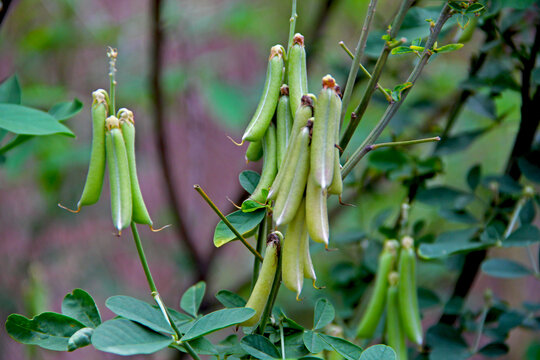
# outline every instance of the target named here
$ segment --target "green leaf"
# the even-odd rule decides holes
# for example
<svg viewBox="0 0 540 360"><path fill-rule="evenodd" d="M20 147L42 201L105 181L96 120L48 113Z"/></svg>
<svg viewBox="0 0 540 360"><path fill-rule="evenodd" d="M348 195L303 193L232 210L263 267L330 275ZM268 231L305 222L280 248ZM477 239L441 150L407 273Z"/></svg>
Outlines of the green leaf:
<svg viewBox="0 0 540 360"><path fill-rule="evenodd" d="M502 176L485 176L482 181L482 182L486 187L490 187L490 183L493 183L497 185L499 192L510 195L521 195L522 191L522 186L508 175L504 175Z"/></svg>
<svg viewBox="0 0 540 360"><path fill-rule="evenodd" d="M216 356L219 354L218 351L210 341L203 337L201 337L187 342L197 354L202 355L212 355ZM173 345L172 347L187 354L187 351L184 346L180 345Z"/></svg>
<svg viewBox="0 0 540 360"><path fill-rule="evenodd" d="M173 334L174 332L170 325L168 323L160 309L156 308L145 302L132 297L119 295L110 297L107 299L105 304L112 312L125 318L141 324L155 331Z"/></svg>
<svg viewBox="0 0 540 360"><path fill-rule="evenodd" d="M333 306L328 300L323 298L318 300L315 306L314 313L314 322L313 329L315 330L320 329L332 322L335 316L335 311Z"/></svg>
<svg viewBox="0 0 540 360"><path fill-rule="evenodd" d="M68 119L74 116L82 110L83 106L82 102L76 98L70 102L64 102L58 103L54 105L49 109L48 113L52 116L59 121L63 121Z"/></svg>
<svg viewBox="0 0 540 360"><path fill-rule="evenodd" d="M81 329L76 332L69 338L68 343L68 351L73 351L79 348L84 347L91 344L91 340L94 330L94 328L86 327Z"/></svg>
<svg viewBox="0 0 540 360"><path fill-rule="evenodd" d="M455 44L448 44L436 49L434 49L436 53L445 53L455 51L461 49L464 45L465 44L457 43Z"/></svg>
<svg viewBox="0 0 540 360"><path fill-rule="evenodd" d="M520 169L523 173L526 178L536 183L540 183L540 166L524 158L520 158L519 160L518 158L518 164Z"/></svg>
<svg viewBox="0 0 540 360"><path fill-rule="evenodd" d="M472 167L468 170L467 177L467 183L470 189L473 191L477 188L480 182L481 176L481 167L480 165L476 165Z"/></svg>
<svg viewBox="0 0 540 360"><path fill-rule="evenodd" d="M519 263L511 260L499 258L494 258L483 261L481 268L484 273L493 277L510 279L513 278L519 278L524 276L531 275L531 271Z"/></svg>
<svg viewBox="0 0 540 360"><path fill-rule="evenodd" d="M228 336L217 345L217 348L221 356L224 358L230 355L234 355L240 357L246 355L246 352L241 348L239 340L237 336L233 334Z"/></svg>
<svg viewBox="0 0 540 360"><path fill-rule="evenodd" d="M249 199L246 200L242 202L241 208L242 212L252 212L266 207L266 205L265 204L261 204L253 200Z"/></svg>
<svg viewBox="0 0 540 360"><path fill-rule="evenodd" d="M303 335L303 331L298 331L285 336L285 354L287 359L297 358L308 355L310 352L306 347L304 343ZM326 348L330 349L330 347L325 343Z"/></svg>
<svg viewBox="0 0 540 360"><path fill-rule="evenodd" d="M396 360L396 355L393 349L389 346L380 344L369 347L363 351L360 357L360 360Z"/></svg>
<svg viewBox="0 0 540 360"><path fill-rule="evenodd" d="M509 352L509 347L505 343L497 342L493 342L486 345L479 350L479 353L487 357L499 357L505 355Z"/></svg>
<svg viewBox="0 0 540 360"><path fill-rule="evenodd" d="M217 300L227 308L231 308L244 307L247 302L245 299L235 293L232 292L228 290L220 290L216 295Z"/></svg>
<svg viewBox="0 0 540 360"><path fill-rule="evenodd" d="M266 360L279 359L282 357L276 347L265 337L257 334L246 335L240 342L240 345L248 354L257 358L258 359Z"/></svg>
<svg viewBox="0 0 540 360"><path fill-rule="evenodd" d="M246 171L242 171L239 175L239 181L241 186L250 194L252 194L258 184L259 180L260 180L260 176L257 172L250 170L244 170Z"/></svg>
<svg viewBox="0 0 540 360"><path fill-rule="evenodd" d="M466 343L460 333L448 325L438 324L429 329L426 335L427 344L433 349L429 359L446 360L459 360L468 358L470 354Z"/></svg>
<svg viewBox="0 0 540 360"><path fill-rule="evenodd" d="M388 148L374 151L369 158L369 164L376 169L383 171L392 171L398 169L404 165L408 160L405 154L393 148Z"/></svg>
<svg viewBox="0 0 540 360"><path fill-rule="evenodd" d="M459 190L452 188L444 186L434 186L434 187L426 189L419 190L417 196L417 200L428 205L455 208L462 208L472 200L471 195Z"/></svg>
<svg viewBox="0 0 540 360"><path fill-rule="evenodd" d="M92 297L88 293L81 289L74 289L71 293L66 295L62 303L62 313L77 320L86 326L91 328L95 328L101 324L101 318L97 307Z"/></svg>
<svg viewBox="0 0 540 360"><path fill-rule="evenodd" d="M466 13L476 13L481 11L485 9L484 5L483 5L479 3L473 3L467 8Z"/></svg>
<svg viewBox="0 0 540 360"><path fill-rule="evenodd" d="M254 230L263 219L265 215L265 210L259 210L248 213L245 213L239 210L227 215L227 218L240 234L246 236ZM229 242L238 239L229 228L221 220L216 227L213 240L216 247L220 247Z"/></svg>
<svg viewBox="0 0 540 360"><path fill-rule="evenodd" d="M524 225L515 231L507 238L502 242L502 247L516 247L527 246L535 243L540 241L540 230L536 226L530 225Z"/></svg>
<svg viewBox="0 0 540 360"><path fill-rule="evenodd" d="M92 339L92 343L95 348L101 351L122 355L149 354L153 353L165 348L171 344L172 338L155 332L143 326L126 319L113 319L105 322L95 329Z"/></svg>
<svg viewBox="0 0 540 360"><path fill-rule="evenodd" d="M208 314L195 321L190 329L184 335L181 340L184 341L190 340L230 326L241 323L251 318L255 314L255 310L248 308L229 308L227 309L222 309Z"/></svg>
<svg viewBox="0 0 540 360"><path fill-rule="evenodd" d="M414 52L407 46L399 46L392 49L391 52L392 55L397 55L410 53Z"/></svg>
<svg viewBox="0 0 540 360"><path fill-rule="evenodd" d="M44 312L30 319L18 314L11 314L6 321L6 331L13 339L21 343L29 345L37 345L46 349L58 351L66 351L68 348L68 342L71 336L77 331L85 327L82 323L68 316L52 312Z"/></svg>
<svg viewBox="0 0 540 360"><path fill-rule="evenodd" d="M183 295L180 302L180 307L189 314L193 316L193 317L197 317L197 314L205 294L206 286L205 282L201 281L194 285L189 288Z"/></svg>
<svg viewBox="0 0 540 360"><path fill-rule="evenodd" d="M19 104L21 103L21 89L19 81L17 75L13 75L5 80L0 86L0 103Z"/></svg>
<svg viewBox="0 0 540 360"><path fill-rule="evenodd" d="M479 136L486 132L487 129L482 129L480 130L466 131L452 136L444 138L437 144L435 154L440 155L449 155L457 152L466 150Z"/></svg>
<svg viewBox="0 0 540 360"><path fill-rule="evenodd" d="M475 242L472 241L468 242L456 242L440 243L428 244L424 243L420 245L418 253L421 258L426 259L435 259L445 257L456 254L461 253L480 250L488 248L494 245L493 243Z"/></svg>
<svg viewBox="0 0 540 360"><path fill-rule="evenodd" d="M49 114L39 110L15 104L0 104L0 127L16 134L37 135L43 135L60 134L75 137L75 135L65 126Z"/></svg>
<svg viewBox="0 0 540 360"><path fill-rule="evenodd" d="M467 210L463 210L447 209L444 208L439 210L439 215L444 219L450 222L462 223L467 224L477 224L479 221L471 214Z"/></svg>
<svg viewBox="0 0 540 360"><path fill-rule="evenodd" d="M418 301L420 310L421 309L425 309L440 305L441 303L440 299L439 298L436 293L429 289L419 287L417 291L418 295Z"/></svg>
<svg viewBox="0 0 540 360"><path fill-rule="evenodd" d="M327 335L323 334L319 334L320 337L337 352L348 360L355 360L359 359L362 352L362 349L358 346L344 339L337 337Z"/></svg>
<svg viewBox="0 0 540 360"><path fill-rule="evenodd" d="M303 340L306 347L311 353L315 354L319 353L327 346L325 342L321 339L317 333L310 330L306 330L303 335Z"/></svg>

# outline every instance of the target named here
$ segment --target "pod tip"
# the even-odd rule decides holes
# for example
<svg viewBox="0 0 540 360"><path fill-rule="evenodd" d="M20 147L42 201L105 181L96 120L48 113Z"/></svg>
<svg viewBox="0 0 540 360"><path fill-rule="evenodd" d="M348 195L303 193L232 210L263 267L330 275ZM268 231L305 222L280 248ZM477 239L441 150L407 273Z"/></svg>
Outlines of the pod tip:
<svg viewBox="0 0 540 360"><path fill-rule="evenodd" d="M228 139L237 146L241 146L243 145L245 140L243 138L242 141L239 143L237 142L232 139L232 137L228 136L227 137Z"/></svg>
<svg viewBox="0 0 540 360"><path fill-rule="evenodd" d="M334 89L336 85L336 82L334 78L329 74L328 74L322 78L322 82L323 88L325 88Z"/></svg>
<svg viewBox="0 0 540 360"><path fill-rule="evenodd" d="M283 96L289 96L289 88L287 84L283 84L280 89L280 94Z"/></svg>
<svg viewBox="0 0 540 360"><path fill-rule="evenodd" d="M170 224L168 224L163 226L159 228L156 229L154 227L153 229L153 225L149 225L151 231L154 232L159 232L167 228L173 226Z"/></svg>
<svg viewBox="0 0 540 360"><path fill-rule="evenodd" d="M297 44L301 46L304 46L304 36L302 34L298 33L296 33L293 38L292 44L295 45Z"/></svg>
<svg viewBox="0 0 540 360"><path fill-rule="evenodd" d="M283 46L278 44L272 47L270 53L269 60L277 56L282 57L284 56L284 48Z"/></svg>
<svg viewBox="0 0 540 360"><path fill-rule="evenodd" d="M77 208L77 210L73 210L65 206L60 203L56 204L61 208L75 214L80 212L81 208L79 205Z"/></svg>
<svg viewBox="0 0 540 360"><path fill-rule="evenodd" d="M107 118L105 123L108 130L110 130L113 128L119 128L120 124L118 119L116 116L112 115Z"/></svg>

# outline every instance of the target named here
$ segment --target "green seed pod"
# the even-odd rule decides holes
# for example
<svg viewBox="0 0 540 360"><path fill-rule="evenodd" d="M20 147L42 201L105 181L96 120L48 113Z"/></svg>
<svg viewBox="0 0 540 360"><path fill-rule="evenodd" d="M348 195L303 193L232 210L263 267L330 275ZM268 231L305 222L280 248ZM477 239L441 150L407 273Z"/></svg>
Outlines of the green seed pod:
<svg viewBox="0 0 540 360"><path fill-rule="evenodd" d="M137 174L135 151L135 129L133 112L125 108L123 108L118 111L117 116L120 122L120 125L125 143L130 175L132 200L132 220L137 223L149 225L152 228L153 223L151 219L145 204L140 187Z"/></svg>
<svg viewBox="0 0 540 360"><path fill-rule="evenodd" d="M268 237L266 250L260 271L254 287L245 307L254 309L256 312L253 317L240 324L240 326L254 326L259 322L269 297L277 269L279 253L280 251L280 242L279 237L272 232Z"/></svg>
<svg viewBox="0 0 540 360"><path fill-rule="evenodd" d="M399 311L399 307L398 282L399 276L397 272L392 272L389 276L389 285L386 301L387 306L386 323L386 341L388 346L392 347L397 355L396 360L407 360L407 348L405 340L405 336L401 322Z"/></svg>
<svg viewBox="0 0 540 360"><path fill-rule="evenodd" d="M301 246L302 244L301 252L303 259L304 268L303 269L304 277L312 280L314 288L318 288L315 286L316 276L310 253L309 242L309 236L307 228L307 225L304 226L304 231L302 235L302 240ZM305 199L304 202L305 204Z"/></svg>
<svg viewBox="0 0 540 360"><path fill-rule="evenodd" d="M284 56L284 48L280 45L275 45L271 50L263 93L258 106L254 115L247 127L242 138L242 142L246 141L257 141L262 139L271 121L275 111L280 92L280 87L282 83L284 63L283 54Z"/></svg>
<svg viewBox="0 0 540 360"><path fill-rule="evenodd" d="M277 167L279 168L285 155L288 144L290 140L293 120L290 109L289 98L289 89L287 85L283 85L281 88L281 96L278 102L277 108L276 119L277 160Z"/></svg>
<svg viewBox="0 0 540 360"><path fill-rule="evenodd" d="M266 199L263 193L263 189L269 189L273 182L277 172L276 159L276 131L274 125L270 124L262 141L263 143L264 162L259 183L249 198L260 203L265 203Z"/></svg>
<svg viewBox="0 0 540 360"><path fill-rule="evenodd" d="M122 229L130 225L132 217L132 199L130 175L127 154L125 144L118 120L115 116L109 116L106 121L107 131L105 137L106 154L107 158L109 176L111 201L111 211L113 223L120 235Z"/></svg>
<svg viewBox="0 0 540 360"><path fill-rule="evenodd" d="M287 224L292 221L302 201L305 188L309 172L309 158L310 154L309 145L309 135L310 129L306 126L301 131L296 138L292 150L293 154L289 160L285 169L285 174L281 182L279 191L274 208L274 219L278 227Z"/></svg>
<svg viewBox="0 0 540 360"><path fill-rule="evenodd" d="M250 161L255 162L261 159L263 155L263 145L262 147L263 142L261 141L258 141L254 142L250 142L246 151L245 157L246 163L249 163Z"/></svg>
<svg viewBox="0 0 540 360"><path fill-rule="evenodd" d="M423 341L423 334L417 296L416 277L415 269L416 259L414 251L414 240L407 236L402 239L402 247L400 253L398 269L400 278L398 287L399 297L399 306L401 318L405 333L410 340L418 345L422 345Z"/></svg>
<svg viewBox="0 0 540 360"><path fill-rule="evenodd" d="M326 189L330 186L334 175L336 126L339 126L341 110L341 100L335 90L335 81L330 75L326 75L323 79L323 88L320 92L314 114L315 118L312 137L312 147L310 176L321 188Z"/></svg>
<svg viewBox="0 0 540 360"><path fill-rule="evenodd" d="M106 91L102 89L98 89L92 93L93 100L91 112L92 114L92 144L90 161L86 180L80 200L78 202L76 210L71 210L60 204L59 206L69 211L76 213L80 211L82 206L92 205L98 201L101 194L105 170L105 120L107 117L109 109L109 97Z"/></svg>
<svg viewBox="0 0 540 360"><path fill-rule="evenodd" d="M312 98L308 96L304 96L302 99L302 103L298 110L294 119L286 152L281 165L278 170L278 173L271 187L267 198L274 201L277 197L281 182L286 172L285 169L289 160L293 153L292 148L296 137L302 128L306 126L313 113L313 102Z"/></svg>
<svg viewBox="0 0 540 360"><path fill-rule="evenodd" d="M325 247L328 248L329 238L329 228L327 208L327 190L322 188L313 180L311 176L308 176L306 191L306 223L309 235L313 241L325 244Z"/></svg>
<svg viewBox="0 0 540 360"><path fill-rule="evenodd" d="M340 153L339 149L334 145L334 168L332 182L328 189L328 193L334 195L338 195L341 199L341 195L343 191L343 183L341 174ZM335 132L336 136L335 137L334 144L339 144L339 136L340 132L339 125L339 121L335 128ZM333 99L335 100L335 96Z"/></svg>
<svg viewBox="0 0 540 360"><path fill-rule="evenodd" d="M288 226L283 245L282 258L282 272L283 284L290 290L296 292L296 297L298 301L302 290L304 275L304 268L303 241L306 233L305 224L305 203L303 200L295 216Z"/></svg>
<svg viewBox="0 0 540 360"><path fill-rule="evenodd" d="M388 286L388 277L394 265L396 259L398 244L396 240L389 240L385 242L383 250L380 256L373 291L370 299L357 329L357 337L367 339L372 337L376 329L382 315L385 305Z"/></svg>
<svg viewBox="0 0 540 360"><path fill-rule="evenodd" d="M300 105L302 96L308 93L306 62L306 54L304 44L304 37L298 33L294 35L294 36L291 48L288 54L288 78L290 90L290 97L291 111L294 115Z"/></svg>

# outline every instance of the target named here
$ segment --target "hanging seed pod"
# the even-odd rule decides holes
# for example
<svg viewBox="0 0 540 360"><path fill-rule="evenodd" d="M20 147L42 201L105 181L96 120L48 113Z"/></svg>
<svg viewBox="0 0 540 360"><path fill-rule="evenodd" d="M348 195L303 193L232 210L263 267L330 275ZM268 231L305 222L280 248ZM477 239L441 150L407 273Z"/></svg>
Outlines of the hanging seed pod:
<svg viewBox="0 0 540 360"><path fill-rule="evenodd" d="M291 111L294 115L300 105L302 96L308 93L306 58L306 54L304 44L304 38L305 37L298 33L294 35L292 45L288 55L288 78L290 90L290 97Z"/></svg>
<svg viewBox="0 0 540 360"><path fill-rule="evenodd" d="M400 253L398 269L400 278L398 289L399 293L399 307L403 326L405 333L410 340L418 345L422 345L423 341L423 334L417 296L416 276L415 270L416 258L414 251L414 242L411 237L405 236L401 242L402 247Z"/></svg>
<svg viewBox="0 0 540 360"><path fill-rule="evenodd" d="M339 124L341 109L341 100L335 90L336 82L330 75L326 75L323 79L323 88L320 93L317 102L314 113L315 118L312 137L312 142L311 165L310 176L321 188L326 189L331 185L334 174L336 128Z"/></svg>
<svg viewBox="0 0 540 360"><path fill-rule="evenodd" d="M322 188L317 184L315 182L311 176L308 176L306 191L306 223L309 235L313 241L325 244L325 247L328 248L329 238L329 228L327 208L327 190Z"/></svg>
<svg viewBox="0 0 540 360"><path fill-rule="evenodd" d="M339 144L339 136L340 132L339 125L339 121L335 128L334 151L334 164L333 169L334 167L332 182L328 189L328 193L334 195L338 195L341 202L341 197L343 190L343 182L341 174L340 151L336 145Z"/></svg>
<svg viewBox="0 0 540 360"><path fill-rule="evenodd" d="M271 121L275 111L280 92L280 88L282 83L284 63L284 48L280 45L275 45L271 50L263 93L258 106L253 117L247 127L242 137L242 143L245 141L258 141L262 139Z"/></svg>
<svg viewBox="0 0 540 360"><path fill-rule="evenodd" d="M357 329L357 337L367 339L371 338L373 335L381 318L385 305L388 286L388 277L394 265L397 255L397 250L399 246L398 242L395 240L387 240L379 258L378 266L375 279L375 283L371 297Z"/></svg>
<svg viewBox="0 0 540 360"><path fill-rule="evenodd" d="M130 225L132 217L132 204L131 185L129 168L127 154L124 140L118 119L114 116L111 116L106 119L106 125L107 129L105 137L105 143L110 185L111 205L111 211L113 223L120 236L122 230Z"/></svg>
<svg viewBox="0 0 540 360"><path fill-rule="evenodd" d="M276 131L274 125L270 124L264 137L261 141L263 144L264 162L263 167L258 185L249 198L260 203L265 203L266 201L265 194L263 193L263 189L269 189L273 182L277 172L276 159Z"/></svg>
<svg viewBox="0 0 540 360"><path fill-rule="evenodd" d="M101 194L103 183L105 168L105 120L107 117L109 109L109 97L107 92L101 88L92 93L93 100L91 112L92 114L92 144L90 161L86 180L80 200L78 202L76 210L71 210L60 204L58 204L60 207L72 212L77 213L80 211L82 206L86 206L94 204L98 201Z"/></svg>
<svg viewBox="0 0 540 360"><path fill-rule="evenodd" d="M281 182L286 172L285 169L290 158L293 154L292 150L294 141L301 129L306 126L313 113L313 99L307 95L302 97L302 103L297 112L291 130L290 138L284 158L269 192L268 199L275 200L277 197Z"/></svg>
<svg viewBox="0 0 540 360"><path fill-rule="evenodd" d="M282 249L282 274L283 284L290 290L296 292L296 297L298 301L302 290L304 275L304 248L303 241L307 232L305 228L305 204L303 200L295 216L288 226Z"/></svg>
<svg viewBox="0 0 540 360"><path fill-rule="evenodd" d="M307 125L301 131L296 138L292 151L292 155L289 160L285 169L285 174L281 182L279 192L277 196L274 208L274 219L278 227L287 224L292 221L302 201L309 172L309 158L310 154L309 145L309 137L310 129Z"/></svg>
<svg viewBox="0 0 540 360"><path fill-rule="evenodd" d="M263 152L262 141L257 141L255 142L250 142L246 151L245 157L246 163L253 162L255 162L261 159L263 155Z"/></svg>
<svg viewBox="0 0 540 360"><path fill-rule="evenodd" d="M285 155L288 144L290 140L293 120L290 109L289 93L289 89L287 85L283 85L281 88L281 96L278 102L276 117L276 131L277 153L277 168L279 168Z"/></svg>
<svg viewBox="0 0 540 360"><path fill-rule="evenodd" d="M387 310L386 315L386 341L387 345L393 348L396 354L396 360L407 360L407 348L405 340L405 335L403 331L403 326L401 322L399 311L399 299L398 288L399 274L396 272L391 272L389 276L389 287L387 292L386 305Z"/></svg>
<svg viewBox="0 0 540 360"><path fill-rule="evenodd" d="M301 255L303 258L303 263L304 267L303 269L304 277L312 280L313 286L314 288L318 288L315 286L316 278L317 278L310 254L309 241L309 236L306 223L305 224L301 242ZM305 204L305 198L304 201ZM305 212L304 215L305 217Z"/></svg>
<svg viewBox="0 0 540 360"><path fill-rule="evenodd" d="M254 326L259 322L269 297L277 269L279 253L280 251L280 242L279 237L272 232L268 237L266 249L259 275L251 294L245 306L245 307L254 309L256 312L253 317L240 324L240 326Z"/></svg>

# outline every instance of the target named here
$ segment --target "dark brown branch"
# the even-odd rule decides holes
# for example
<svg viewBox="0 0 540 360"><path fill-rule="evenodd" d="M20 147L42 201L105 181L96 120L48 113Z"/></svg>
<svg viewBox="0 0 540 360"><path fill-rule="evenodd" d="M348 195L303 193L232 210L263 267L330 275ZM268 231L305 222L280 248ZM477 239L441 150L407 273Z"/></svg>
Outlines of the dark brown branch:
<svg viewBox="0 0 540 360"><path fill-rule="evenodd" d="M192 260L195 271L195 278L198 280L205 280L207 276L208 265L203 257L197 250L194 241L187 229L185 221L182 215L185 214L179 201L177 190L173 178L170 161L168 156L167 133L164 122L164 107L161 83L162 70L163 66L162 53L164 35L160 25L161 11L162 0L154 0L151 4L151 55L150 70L151 82L152 104L156 130L159 159L166 187L167 194L170 204L174 221L176 224L175 228L179 239L189 253Z"/></svg>
<svg viewBox="0 0 540 360"><path fill-rule="evenodd" d="M2 6L0 9L0 25L2 24L6 17L7 13L12 1L10 0L3 0L2 2Z"/></svg>

